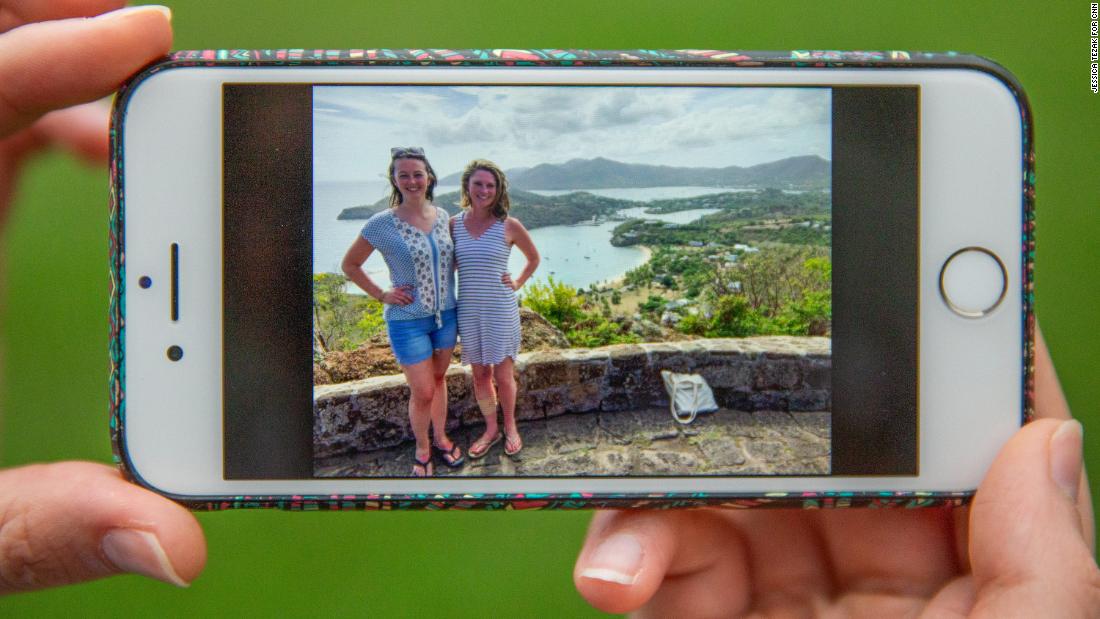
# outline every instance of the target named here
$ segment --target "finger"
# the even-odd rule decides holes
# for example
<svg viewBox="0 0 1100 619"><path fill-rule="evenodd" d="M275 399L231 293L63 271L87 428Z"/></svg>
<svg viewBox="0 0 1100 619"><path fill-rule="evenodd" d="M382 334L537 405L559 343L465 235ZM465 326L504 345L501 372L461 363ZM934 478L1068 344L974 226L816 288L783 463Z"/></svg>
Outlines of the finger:
<svg viewBox="0 0 1100 619"><path fill-rule="evenodd" d="M101 163L106 160L108 153L108 120L109 107L102 101L48 113L30 128L0 141L0 226L7 213L7 208L18 185L17 181L29 156L39 150L55 144L91 163Z"/></svg>
<svg viewBox="0 0 1100 619"><path fill-rule="evenodd" d="M752 578L753 611L766 615L772 612L778 615L788 614L801 607L808 615L816 602L829 598L833 585L820 527L820 511L784 509L731 513L726 516L736 522L747 547Z"/></svg>
<svg viewBox="0 0 1100 619"><path fill-rule="evenodd" d="M1036 418L1070 419L1071 415L1068 403L1061 388L1052 360L1050 353L1040 330L1037 325L1036 330L1036 366L1035 370L1036 408Z"/></svg>
<svg viewBox="0 0 1100 619"><path fill-rule="evenodd" d="M1100 575L1084 535L1075 500L1080 476L1082 452L1081 427L1078 422L1043 419L1024 426L1002 449L979 488L971 509L970 557L978 600L975 609L985 616L1085 616L1100 608Z"/></svg>
<svg viewBox="0 0 1100 619"><path fill-rule="evenodd" d="M5 32L13 28L33 22L79 17L90 17L121 8L127 4L125 0L0 0L0 32Z"/></svg>
<svg viewBox="0 0 1100 619"><path fill-rule="evenodd" d="M1036 418L1047 418L1063 420L1073 418L1055 370L1051 355L1041 331L1037 324L1036 329L1036 357L1035 380ZM1078 510L1088 544L1091 549L1095 549L1094 515L1087 475L1082 468L1077 500Z"/></svg>
<svg viewBox="0 0 1100 619"><path fill-rule="evenodd" d="M168 16L158 7L147 6L124 9L90 19L75 19L29 24L0 35L0 136L5 136L31 124L34 120L46 112L101 98L116 90L129 75L167 52L171 45L171 31Z"/></svg>
<svg viewBox="0 0 1100 619"><path fill-rule="evenodd" d="M826 511L820 514L820 524L838 590L848 592L851 602L883 596L912 599L927 598L959 571L953 522L953 511L946 509L927 508L915 510L901 509L870 509Z"/></svg>
<svg viewBox="0 0 1100 619"><path fill-rule="evenodd" d="M36 142L43 146L57 146L91 163L99 163L107 160L109 147L109 139L108 134L110 106L105 100L101 100L60 110L46 114L31 127L31 132L40 138Z"/></svg>
<svg viewBox="0 0 1100 619"><path fill-rule="evenodd" d="M194 517L179 505L123 480L115 469L101 464L78 462L28 466L0 472L0 593L10 593L91 580L122 572L133 572L184 587L199 574L205 564L206 552L202 531Z"/></svg>
<svg viewBox="0 0 1100 619"><path fill-rule="evenodd" d="M655 616L732 616L743 612L750 602L750 588L744 544L734 527L718 513L711 510L669 511L626 511L600 512L594 517L584 546L575 565L574 582L580 594L599 610L620 613L641 609L641 614Z"/></svg>

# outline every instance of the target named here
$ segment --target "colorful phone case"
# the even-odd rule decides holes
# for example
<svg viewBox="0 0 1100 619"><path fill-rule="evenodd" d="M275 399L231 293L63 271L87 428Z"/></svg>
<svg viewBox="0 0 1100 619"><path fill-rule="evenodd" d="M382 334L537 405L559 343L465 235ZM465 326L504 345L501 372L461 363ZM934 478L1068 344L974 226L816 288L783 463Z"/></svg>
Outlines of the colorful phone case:
<svg viewBox="0 0 1100 619"><path fill-rule="evenodd" d="M506 67L539 66L593 67L618 66L672 67L703 67L836 68L865 67L898 69L965 68L989 73L1009 88L1020 104L1023 135L1021 186L1024 207L1021 234L1023 304L1023 422L1030 420L1034 409L1034 155L1031 111L1021 85L1007 70L986 59L964 54L896 51L786 51L678 50L447 49L284 49L280 50L208 50L178 51L144 69L118 91L111 127L110 254L110 428L115 462L130 480L145 485L129 464L123 431L126 419L124 340L125 258L123 247L123 217L121 111L136 85L157 72L183 67L274 66L483 66ZM775 492L771 493L541 494L436 494L292 496L169 497L195 510L271 507L291 510L498 509L660 508L712 506L735 508L770 507L832 508L849 507L900 507L961 506L969 500L971 493L913 492Z"/></svg>

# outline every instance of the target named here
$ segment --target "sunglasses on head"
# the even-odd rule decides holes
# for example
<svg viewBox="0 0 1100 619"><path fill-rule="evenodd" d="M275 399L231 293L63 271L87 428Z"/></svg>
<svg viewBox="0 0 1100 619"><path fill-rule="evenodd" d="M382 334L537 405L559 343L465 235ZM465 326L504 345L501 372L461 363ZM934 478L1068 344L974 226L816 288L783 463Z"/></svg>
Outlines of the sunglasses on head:
<svg viewBox="0 0 1100 619"><path fill-rule="evenodd" d="M424 157L424 149L420 147L395 147L391 149L391 158L395 159L400 157L411 156Z"/></svg>

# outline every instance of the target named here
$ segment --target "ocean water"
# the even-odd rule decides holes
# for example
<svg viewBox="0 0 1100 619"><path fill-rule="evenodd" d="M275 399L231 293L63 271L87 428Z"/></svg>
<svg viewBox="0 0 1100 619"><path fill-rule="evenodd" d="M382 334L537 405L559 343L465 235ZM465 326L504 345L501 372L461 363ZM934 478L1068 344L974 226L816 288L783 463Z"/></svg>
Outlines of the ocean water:
<svg viewBox="0 0 1100 619"><path fill-rule="evenodd" d="M607 221L602 223L544 227L531 230L532 239L542 258L540 266L531 279L545 281L549 276L578 288L618 278L646 261L645 251L636 247L615 247L610 244L611 234L620 221ZM344 255L361 230L364 220L336 220L338 215L344 208L371 203L388 195L389 187L384 181L358 183L316 183L314 194L314 233L313 272L338 272ZM691 197L730 189L688 187L656 187L658 188L584 190L598 195L642 201L657 199ZM689 222L718 209L699 209L663 214L644 214L644 206L621 210L620 215L679 223ZM380 286L387 287L389 283L388 272L381 256L376 253L364 264L364 269ZM517 250L513 250L509 263L511 273L518 276L525 264L525 257ZM458 188L440 186L436 192L441 194ZM569 192L540 192L544 194Z"/></svg>
<svg viewBox="0 0 1100 619"><path fill-rule="evenodd" d="M636 247L614 247L610 242L613 230L622 221L609 221L600 223L542 227L531 231L532 239L542 258L539 268L531 280L545 280L550 277L578 288L585 288L594 283L600 283L620 277L630 270L643 264L647 258L643 249ZM644 214L645 206L619 210L620 215L630 218L640 218L680 223L687 223L719 209L699 209L663 214ZM510 271L514 274L520 273L526 261L518 250L513 249L509 262Z"/></svg>
<svg viewBox="0 0 1100 619"><path fill-rule="evenodd" d="M367 182L319 182L314 184L314 200L313 223L314 234L313 255L313 273L327 272L339 273L341 263L345 254L360 233L365 220L337 220L339 213L346 208L373 203L389 195L390 185L383 179ZM390 283L386 266L382 257L376 251L364 265L364 269L380 286L388 287ZM348 292L362 293L355 285L349 283Z"/></svg>
<svg viewBox="0 0 1100 619"><path fill-rule="evenodd" d="M703 195L722 193L757 191L752 188L740 188L689 186L676 186L674 187L627 188L613 188L572 190L531 190L532 193L550 196L562 195L579 191L584 191L600 196L610 198L637 201L646 201L695 197Z"/></svg>

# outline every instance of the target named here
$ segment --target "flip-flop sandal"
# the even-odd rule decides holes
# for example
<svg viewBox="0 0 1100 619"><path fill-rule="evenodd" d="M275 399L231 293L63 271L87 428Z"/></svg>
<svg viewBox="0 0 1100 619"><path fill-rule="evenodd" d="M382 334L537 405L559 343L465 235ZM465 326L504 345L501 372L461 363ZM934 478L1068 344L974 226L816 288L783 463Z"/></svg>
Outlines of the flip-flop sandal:
<svg viewBox="0 0 1100 619"><path fill-rule="evenodd" d="M487 443L482 443L478 441L474 442L467 451L467 453L471 459L479 459L485 456L489 452L492 447L501 441L503 437L503 433L498 431L492 440ZM485 445L480 451L476 451L476 448L480 445Z"/></svg>
<svg viewBox="0 0 1100 619"><path fill-rule="evenodd" d="M505 436L504 439L504 451L505 455L509 457L513 457L517 455L522 451L523 447L522 437L519 437L519 441L513 442ZM509 445L515 445L518 444L517 448L513 450L509 451Z"/></svg>
<svg viewBox="0 0 1100 619"><path fill-rule="evenodd" d="M430 455L426 461L422 461L414 456L414 462L412 476L418 478L425 478L433 476L434 470L432 459ZM423 474L418 474L418 468L421 473Z"/></svg>
<svg viewBox="0 0 1100 619"><path fill-rule="evenodd" d="M440 454L441 459L445 465L451 468L456 468L461 466L466 462L461 449L452 440L452 446L449 450L441 447L433 443L433 450ZM457 457L455 454L457 451Z"/></svg>

